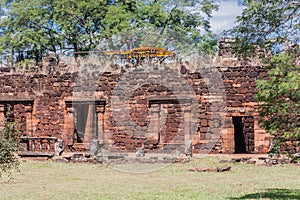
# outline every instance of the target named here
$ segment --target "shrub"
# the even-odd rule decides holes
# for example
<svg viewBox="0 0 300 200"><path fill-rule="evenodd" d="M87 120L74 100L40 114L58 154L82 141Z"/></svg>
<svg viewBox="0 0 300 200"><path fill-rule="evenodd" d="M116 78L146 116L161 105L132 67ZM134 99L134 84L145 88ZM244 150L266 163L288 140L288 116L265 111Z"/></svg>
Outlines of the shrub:
<svg viewBox="0 0 300 200"><path fill-rule="evenodd" d="M4 128L0 130L0 178L2 177L3 173L7 173L10 179L13 179L12 172L14 170L19 171L19 160L17 156L19 140L19 134L15 127L15 123L6 121L4 123Z"/></svg>

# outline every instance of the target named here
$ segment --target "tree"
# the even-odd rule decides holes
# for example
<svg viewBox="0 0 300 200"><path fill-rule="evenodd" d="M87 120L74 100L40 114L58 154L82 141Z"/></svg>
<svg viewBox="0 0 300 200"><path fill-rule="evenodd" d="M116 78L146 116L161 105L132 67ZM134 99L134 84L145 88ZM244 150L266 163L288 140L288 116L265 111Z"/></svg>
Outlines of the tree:
<svg viewBox="0 0 300 200"><path fill-rule="evenodd" d="M96 43L100 36L103 28L103 19L106 15L110 5L110 1L106 1L98 0L90 1L82 0L84 1L70 0L57 0L54 7L55 11L54 12L53 20L57 27L57 29L61 35L61 40L64 41L64 49L71 49L76 52L81 51L88 51L93 49L96 47Z"/></svg>
<svg viewBox="0 0 300 200"><path fill-rule="evenodd" d="M246 57L253 54L258 45L259 46L273 53L270 59L265 59L265 67L269 77L257 81L257 86L258 90L257 99L260 103L259 110L261 118L261 124L270 134L274 135L276 139L296 140L300 141L300 61L300 52L299 48L300 40L300 2L292 0L245 0L246 7L241 16L237 18L238 25L229 32L236 38L237 51L239 55Z"/></svg>
<svg viewBox="0 0 300 200"><path fill-rule="evenodd" d="M6 17L0 23L3 35L0 39L0 52L10 54L10 59L20 61L27 58L36 60L36 62L40 61L43 53L50 51L56 52L58 46L60 46L60 38L54 24L51 20L53 16L53 6L47 5L48 1L28 0L30 1L1 1L2 7L5 7L5 13Z"/></svg>
<svg viewBox="0 0 300 200"><path fill-rule="evenodd" d="M3 123L5 124L4 128L0 130L0 177L1 179L3 173L7 173L10 178L12 179L12 170L19 170L19 161L16 155L17 155L18 149L19 140L19 136L18 132L15 127L15 123L6 121Z"/></svg>
<svg viewBox="0 0 300 200"><path fill-rule="evenodd" d="M133 12L134 20L131 24L130 29L122 32L115 32L111 34L121 33L118 39L119 43L115 42L112 44L118 44L118 47L114 46L109 46L109 48L116 49L130 49L139 45L165 47L179 54L194 51L201 54L210 55L215 54L217 45L217 36L211 33L210 28L209 19L211 18L213 10L217 10L218 7L210 1L206 0L202 1L196 0L188 0L184 1L178 0L164 0L162 1L151 1L148 3L141 1L136 6L140 8L140 9ZM108 17L107 23L111 17Z"/></svg>
<svg viewBox="0 0 300 200"><path fill-rule="evenodd" d="M300 2L293 0L245 0L246 9L244 9L241 16L237 17L237 21L238 25L229 32L236 38L236 45L237 43L241 54L252 53L256 45L270 50L274 53L282 52L283 48L288 43L299 44L300 40Z"/></svg>
<svg viewBox="0 0 300 200"><path fill-rule="evenodd" d="M113 41L112 36L119 35L133 34L142 37L134 41L135 45L139 45L146 41L160 41L162 45L175 49L196 49L212 53L216 46L216 36L210 33L209 19L213 10L217 9L216 5L212 3L212 0L155 0L148 1L142 0L94 0L90 1L84 0L56 0L46 1L30 0L26 1L16 0L0 0L2 11L6 17L0 23L0 53L10 55L11 59L21 60L25 58L35 59L38 63L43 54L51 52L62 54L66 51L76 52L81 51L89 51L101 47L106 43L110 49L116 46ZM128 43L137 37L128 36L120 43L122 48L129 48ZM215 45L207 50L207 46L207 42ZM192 11L192 7L197 7L197 11ZM164 39L157 40L157 38L164 36ZM146 31L148 38L145 38ZM208 32L208 37L204 36Z"/></svg>
<svg viewBox="0 0 300 200"><path fill-rule="evenodd" d="M295 64L294 59L295 54L281 53L274 56L267 67L268 71L268 78L259 80L257 82L257 87L259 91L256 97L258 101L263 102L259 107L259 111L262 118L262 126L271 134L279 138L283 137L287 139L300 140L300 66Z"/></svg>

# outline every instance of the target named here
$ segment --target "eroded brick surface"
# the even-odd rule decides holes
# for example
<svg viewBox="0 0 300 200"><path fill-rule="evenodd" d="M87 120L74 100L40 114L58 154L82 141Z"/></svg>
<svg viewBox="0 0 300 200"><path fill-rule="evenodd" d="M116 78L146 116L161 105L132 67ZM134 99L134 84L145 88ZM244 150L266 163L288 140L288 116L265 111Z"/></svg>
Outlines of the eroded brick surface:
<svg viewBox="0 0 300 200"><path fill-rule="evenodd" d="M99 144L109 143L121 149L134 151L138 148L144 148L149 152L163 148L173 150L172 144L183 147L188 140L192 140L195 152L206 150L218 152L236 153L236 134L238 129L242 129L245 145L245 153L266 153L269 149L269 142L271 138L266 132L259 127L258 120L257 103L254 98L256 91L255 80L266 77L266 72L259 66L237 65L233 63L216 67L222 76L221 80L224 86L225 102L221 102L212 92L215 85L209 82L207 76L212 80L216 77L214 74L206 75L190 70L187 64L179 64L175 66L157 65L147 66L156 70L160 70L161 77L168 77L160 83L156 81L158 77L156 73L147 73L141 68L132 68L120 67L113 70L109 68L100 73L97 69L103 65L85 65L86 69L80 71L63 69L59 66L49 66L44 70L38 70L28 73L17 73L9 69L1 70L0 79L0 121L6 116L14 119L18 127L24 136L55 137L63 140L69 150L89 150L91 139L98 139ZM197 120L193 114L189 101L192 98L188 96L177 98L176 93L186 90L178 78L168 78L170 74L176 74L188 83L197 100ZM131 94L126 104L112 104L112 99L123 95L116 93L126 86L125 94ZM224 123L213 114L221 112L216 105L225 104ZM225 52L229 52L225 43L221 43L220 57L226 57ZM116 118L116 114L121 116L125 113L117 113L125 107L129 109L129 116ZM240 124L233 121L240 117ZM147 130L152 121L152 130ZM78 115L85 116L85 119L79 118ZM162 124L161 117L166 117ZM127 76L126 82L121 79ZM141 84L141 80L145 80L145 84ZM194 131L190 126L197 127ZM220 131L216 132L222 124ZM211 102L214 97L216 102ZM152 133L147 135L147 131ZM10 114L6 111L10 110Z"/></svg>
<svg viewBox="0 0 300 200"><path fill-rule="evenodd" d="M90 130L90 137L84 139L83 143L89 143L93 136L127 150L134 150L143 146L149 150L160 148L169 143L185 143L185 134L182 121L186 108L176 100L174 91L180 91L180 84L173 79L169 84L175 88L169 88L163 85L155 84L145 84L140 87L136 81L137 77L132 77L128 83L128 88L132 88L132 91L125 91L132 94L129 102L130 114L131 119L124 119L133 121L133 128L123 132L120 122L115 122L113 109L119 109L115 105L111 108L110 101L113 96L112 90L119 85L120 74L107 72L100 75L95 82L93 100L104 100L105 104L96 106L97 112L97 128ZM10 117L14 117L23 135L28 136L43 136L56 137L64 140L67 145L72 146L79 141L74 141L74 111L72 103L74 89L78 84L77 73L62 73L58 72L48 75L36 73L31 75L2 72L0 80L0 104L6 108L1 112L7 112L8 107L12 108ZM254 99L254 94L256 93L255 80L266 75L260 67L252 66L242 67L217 67L223 75L222 80L225 88L226 98L226 115L220 138L212 150L216 152L235 152L233 118L237 116L244 117L246 121L252 119L244 128L245 133L252 134L250 141L253 145L249 152L267 152L270 138L258 125L257 104ZM199 107L197 131L191 134L195 151L205 147L210 148L207 142L215 135L210 135L209 130L220 126L220 121L211 118L213 112L217 112L206 97L211 95L204 78L200 73L192 72L179 66L179 70L173 69L188 82L197 96ZM166 119L158 134L147 138L141 137L146 130L152 118L159 118L160 112L164 112ZM155 77L150 74L140 73L143 79L150 80ZM156 105L160 111L154 111ZM87 91L87 87L81 90Z"/></svg>

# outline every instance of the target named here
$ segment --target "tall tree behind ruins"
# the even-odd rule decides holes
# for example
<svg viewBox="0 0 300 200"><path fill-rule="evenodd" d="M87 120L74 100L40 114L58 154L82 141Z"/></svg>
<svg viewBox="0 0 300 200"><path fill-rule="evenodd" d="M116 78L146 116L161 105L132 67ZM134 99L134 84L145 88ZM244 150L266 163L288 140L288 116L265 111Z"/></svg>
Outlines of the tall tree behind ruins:
<svg viewBox="0 0 300 200"><path fill-rule="evenodd" d="M82 0L53 0L49 1L41 0L31 0L25 1L15 0L11 1L5 0L0 1L2 15L0 23L0 54L2 59L13 61L23 61L26 59L32 59L36 62L40 61L43 55L53 52L58 57L67 53L71 53L83 51L112 49L116 50L120 48L124 50L130 48L129 43L137 47L142 44L150 44L167 47L172 49L189 50L193 49L200 52L209 53L214 53L216 48L216 37L210 31L209 19L211 18L212 11L218 8L211 0L189 0L185 1L177 0L162 0L158 1L154 0L149 1L139 0L121 0L117 1L109 0L94 0L90 1Z"/></svg>

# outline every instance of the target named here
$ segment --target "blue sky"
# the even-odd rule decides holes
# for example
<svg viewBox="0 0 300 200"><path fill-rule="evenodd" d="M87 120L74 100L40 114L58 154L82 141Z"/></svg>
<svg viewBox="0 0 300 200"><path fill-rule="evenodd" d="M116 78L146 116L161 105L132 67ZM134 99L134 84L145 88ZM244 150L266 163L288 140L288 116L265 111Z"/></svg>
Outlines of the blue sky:
<svg viewBox="0 0 300 200"><path fill-rule="evenodd" d="M217 12L213 12L213 17L211 21L212 31L215 33L220 33L225 30L227 30L233 27L236 16L239 16L242 12L243 7L242 4L243 1L241 0L215 0L220 6L219 5L219 9Z"/></svg>

